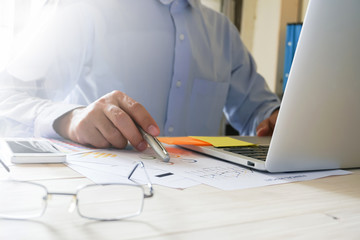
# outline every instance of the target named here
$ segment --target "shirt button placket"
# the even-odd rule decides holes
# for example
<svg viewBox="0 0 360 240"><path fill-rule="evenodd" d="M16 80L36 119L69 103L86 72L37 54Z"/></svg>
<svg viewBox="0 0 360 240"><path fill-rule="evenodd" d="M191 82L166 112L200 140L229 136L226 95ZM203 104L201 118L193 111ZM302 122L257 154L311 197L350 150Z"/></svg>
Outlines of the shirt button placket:
<svg viewBox="0 0 360 240"><path fill-rule="evenodd" d="M172 87L170 91L168 109L168 115L165 129L166 129L168 135L173 136L171 135L181 134L183 127L180 125L183 125L184 119L179 118L179 113L178 112L180 109L184 109L183 105L185 96L185 88L187 80L188 72L189 70L187 64L189 56L188 57L189 47L186 41L185 21L186 21L185 17L182 12L185 8L176 2L178 1L174 1L170 11L174 22L175 30L175 42L174 65L172 83Z"/></svg>

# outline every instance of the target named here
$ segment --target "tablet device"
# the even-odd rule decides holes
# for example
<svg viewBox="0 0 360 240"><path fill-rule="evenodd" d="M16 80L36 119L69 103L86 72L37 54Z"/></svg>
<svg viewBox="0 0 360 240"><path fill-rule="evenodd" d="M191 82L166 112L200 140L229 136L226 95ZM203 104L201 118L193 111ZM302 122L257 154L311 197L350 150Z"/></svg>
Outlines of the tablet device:
<svg viewBox="0 0 360 240"><path fill-rule="evenodd" d="M15 138L6 138L0 140L0 153L3 159L6 161L14 163L61 163L65 162L66 158L66 154L58 150L49 140L45 139L37 139Z"/></svg>

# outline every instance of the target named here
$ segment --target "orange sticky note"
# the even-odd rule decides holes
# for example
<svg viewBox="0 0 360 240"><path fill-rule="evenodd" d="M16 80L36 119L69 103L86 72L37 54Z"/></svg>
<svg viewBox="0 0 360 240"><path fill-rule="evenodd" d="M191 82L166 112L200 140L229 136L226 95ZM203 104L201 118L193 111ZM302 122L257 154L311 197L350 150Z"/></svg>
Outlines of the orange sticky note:
<svg viewBox="0 0 360 240"><path fill-rule="evenodd" d="M158 137L158 140L163 143L174 145L188 145L205 146L211 146L211 144L207 142L197 139L189 137Z"/></svg>

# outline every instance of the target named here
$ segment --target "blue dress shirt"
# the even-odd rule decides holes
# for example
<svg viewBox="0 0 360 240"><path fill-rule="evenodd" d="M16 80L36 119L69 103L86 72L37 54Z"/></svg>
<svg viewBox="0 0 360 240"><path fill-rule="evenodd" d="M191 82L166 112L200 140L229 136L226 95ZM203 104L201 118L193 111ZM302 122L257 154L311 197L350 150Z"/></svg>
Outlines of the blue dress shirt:
<svg viewBox="0 0 360 240"><path fill-rule="evenodd" d="M14 132L35 136L56 137L52 125L55 119L75 107L87 105L104 95L114 90L120 90L145 106L160 127L161 135L174 136L199 135L218 135L223 112L230 123L243 135L254 135L257 125L279 107L279 100L268 88L263 78L257 73L254 61L240 39L238 31L225 16L202 5L199 0L76 0L65 2L60 6L54 18L24 53L7 68L11 78L0 78L3 85L0 98L0 116L6 124L12 124Z"/></svg>

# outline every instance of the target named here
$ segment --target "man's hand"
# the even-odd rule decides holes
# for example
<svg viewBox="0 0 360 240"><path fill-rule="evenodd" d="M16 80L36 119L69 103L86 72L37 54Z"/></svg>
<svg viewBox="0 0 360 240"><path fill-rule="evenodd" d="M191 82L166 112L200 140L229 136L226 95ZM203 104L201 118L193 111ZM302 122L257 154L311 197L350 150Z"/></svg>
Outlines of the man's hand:
<svg viewBox="0 0 360 240"><path fill-rule="evenodd" d="M141 152L147 148L147 143L143 138L136 126L135 122L142 127L145 131L154 136L159 135L160 131L155 121L143 106L125 94L119 91L114 91L97 100L88 106L83 108L76 109L62 116L55 120L54 125L54 130L63 137L85 145L90 145L99 148L106 148L110 147L121 148L125 148L128 141Z"/></svg>
<svg viewBox="0 0 360 240"><path fill-rule="evenodd" d="M276 122L279 111L280 110L275 110L270 117L262 121L257 127L256 132L257 136L272 136Z"/></svg>

